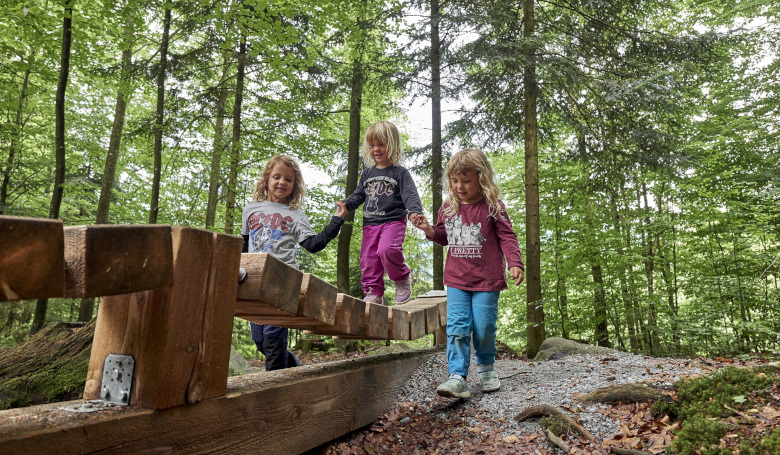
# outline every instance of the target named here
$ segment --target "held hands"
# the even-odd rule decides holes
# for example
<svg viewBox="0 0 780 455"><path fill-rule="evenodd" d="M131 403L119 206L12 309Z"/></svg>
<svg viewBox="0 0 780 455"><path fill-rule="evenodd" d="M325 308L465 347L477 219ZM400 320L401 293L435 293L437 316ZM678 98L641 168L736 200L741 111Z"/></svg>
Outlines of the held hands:
<svg viewBox="0 0 780 455"><path fill-rule="evenodd" d="M409 217L409 219L413 225L424 232L429 237L433 237L434 233L434 229L428 221L426 217L419 213L412 213Z"/></svg>
<svg viewBox="0 0 780 455"><path fill-rule="evenodd" d="M345 203L340 200L336 202L337 207L334 216L338 217L343 219L346 215L348 212Z"/></svg>
<svg viewBox="0 0 780 455"><path fill-rule="evenodd" d="M510 275L513 280L516 280L515 283L518 286L523 282L524 278L524 272L522 268L518 267L511 267L510 270Z"/></svg>

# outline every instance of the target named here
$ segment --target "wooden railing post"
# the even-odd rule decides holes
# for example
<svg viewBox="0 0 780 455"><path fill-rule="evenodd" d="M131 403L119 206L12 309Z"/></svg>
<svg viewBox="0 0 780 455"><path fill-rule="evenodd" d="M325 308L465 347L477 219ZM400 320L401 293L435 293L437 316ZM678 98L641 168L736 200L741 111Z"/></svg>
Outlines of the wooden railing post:
<svg viewBox="0 0 780 455"><path fill-rule="evenodd" d="M164 288L101 298L84 397L93 400L99 396L105 358L110 354L131 355L135 361L135 376L129 404L140 407L162 409L223 395L226 389L230 344L235 306L242 238L186 227L173 227L171 232L173 255L173 286Z"/></svg>

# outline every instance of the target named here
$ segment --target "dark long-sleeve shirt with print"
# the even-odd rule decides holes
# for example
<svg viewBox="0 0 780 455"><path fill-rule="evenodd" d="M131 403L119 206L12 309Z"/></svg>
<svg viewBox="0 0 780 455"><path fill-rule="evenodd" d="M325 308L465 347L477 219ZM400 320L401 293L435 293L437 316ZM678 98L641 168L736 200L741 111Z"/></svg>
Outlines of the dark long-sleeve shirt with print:
<svg viewBox="0 0 780 455"><path fill-rule="evenodd" d="M404 218L410 213L422 213L422 204L414 182L408 170L401 166L394 165L379 170L375 166L365 169L362 173L358 184L354 192L344 201L348 211L352 211L365 202L363 210L363 225L379 225Z"/></svg>

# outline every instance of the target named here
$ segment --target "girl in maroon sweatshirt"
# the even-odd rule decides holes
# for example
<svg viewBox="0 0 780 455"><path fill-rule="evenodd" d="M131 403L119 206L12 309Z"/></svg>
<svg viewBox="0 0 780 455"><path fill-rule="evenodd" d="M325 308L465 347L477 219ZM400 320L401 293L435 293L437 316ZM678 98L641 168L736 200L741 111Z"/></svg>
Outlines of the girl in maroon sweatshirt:
<svg viewBox="0 0 780 455"><path fill-rule="evenodd" d="M485 154L480 149L463 149L453 156L446 169L449 197L438 213L438 223L433 227L422 214L413 214L410 218L414 226L424 231L428 239L448 247L443 283L447 286L447 349L449 378L436 389L439 396L469 398L470 394L466 380L470 363L470 352L472 333L482 391L491 392L500 389L500 382L494 370L499 293L507 288L506 271L507 265L514 284L519 285L524 280L524 267L516 235L495 183L493 170Z"/></svg>

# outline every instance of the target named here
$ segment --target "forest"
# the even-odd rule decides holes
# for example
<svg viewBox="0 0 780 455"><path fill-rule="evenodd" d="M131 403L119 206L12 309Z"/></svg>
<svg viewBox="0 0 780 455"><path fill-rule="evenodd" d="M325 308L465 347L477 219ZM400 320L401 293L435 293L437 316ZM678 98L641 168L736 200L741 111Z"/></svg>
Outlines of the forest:
<svg viewBox="0 0 780 455"><path fill-rule="evenodd" d="M532 357L545 337L556 336L650 355L723 356L780 351L780 106L780 3L762 0L475 0L187 0L5 0L0 8L0 215L62 219L65 225L162 223L239 234L241 213L268 158L283 152L302 162L308 189L305 209L316 231L328 223L336 201L352 193L362 168L360 145L365 128L377 120L393 120L405 135L404 165L412 171L429 218L448 196L442 188L442 170L452 153L469 146L488 152L526 262L526 283L501 293L498 340ZM14 346L51 321L88 321L97 313L97 301L52 299L0 304L0 346ZM337 285L340 291L360 297L361 210L349 215L338 239L317 255L299 251L300 268ZM409 225L404 251L414 276L414 296L442 286L443 251ZM236 320L233 346L245 355L255 355L246 323Z"/></svg>

